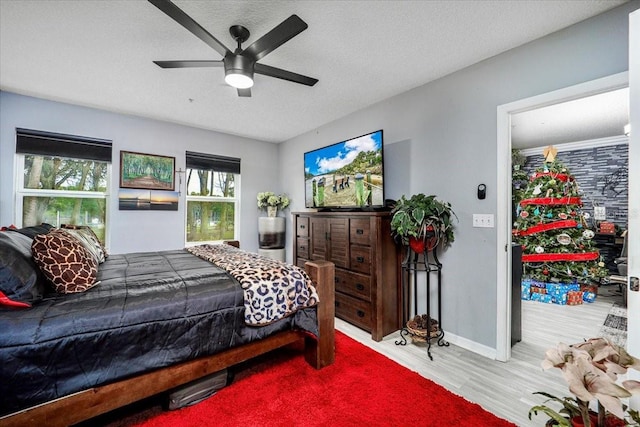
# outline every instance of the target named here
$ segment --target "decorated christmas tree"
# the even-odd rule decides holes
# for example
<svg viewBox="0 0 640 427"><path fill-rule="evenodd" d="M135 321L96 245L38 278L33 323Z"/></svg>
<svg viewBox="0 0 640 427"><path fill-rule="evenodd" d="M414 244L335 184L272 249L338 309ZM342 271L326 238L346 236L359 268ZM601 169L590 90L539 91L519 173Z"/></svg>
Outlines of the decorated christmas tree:
<svg viewBox="0 0 640 427"><path fill-rule="evenodd" d="M596 283L608 274L593 241L594 233L588 226L589 214L582 211L582 203L577 182L564 165L556 159L557 149L548 146L544 151L544 164L534 172L517 206L514 233L514 241L522 245L523 251L523 267L524 277L547 283L574 284L583 284Z"/></svg>

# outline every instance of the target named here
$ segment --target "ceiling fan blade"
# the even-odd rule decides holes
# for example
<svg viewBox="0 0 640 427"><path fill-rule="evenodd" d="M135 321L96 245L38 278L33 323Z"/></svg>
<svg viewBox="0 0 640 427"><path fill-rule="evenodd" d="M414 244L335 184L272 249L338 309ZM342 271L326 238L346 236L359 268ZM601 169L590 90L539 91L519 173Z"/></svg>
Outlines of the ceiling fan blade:
<svg viewBox="0 0 640 427"><path fill-rule="evenodd" d="M301 18L294 14L288 18L252 44L243 51L243 53L248 55L257 61L309 27Z"/></svg>
<svg viewBox="0 0 640 427"><path fill-rule="evenodd" d="M182 60L180 61L153 61L154 63L162 68L184 68L207 67L220 67L224 65L223 60Z"/></svg>
<svg viewBox="0 0 640 427"><path fill-rule="evenodd" d="M147 0L171 18L177 22L197 37L203 41L219 53L220 55L225 56L229 50L219 41L196 22L173 3L168 0Z"/></svg>
<svg viewBox="0 0 640 427"><path fill-rule="evenodd" d="M317 79L295 73L277 68L262 64L256 62L255 67L255 73L285 80L309 86L315 85L318 81Z"/></svg>
<svg viewBox="0 0 640 427"><path fill-rule="evenodd" d="M251 97L251 89L249 88L245 89L237 89L238 96L241 97Z"/></svg>

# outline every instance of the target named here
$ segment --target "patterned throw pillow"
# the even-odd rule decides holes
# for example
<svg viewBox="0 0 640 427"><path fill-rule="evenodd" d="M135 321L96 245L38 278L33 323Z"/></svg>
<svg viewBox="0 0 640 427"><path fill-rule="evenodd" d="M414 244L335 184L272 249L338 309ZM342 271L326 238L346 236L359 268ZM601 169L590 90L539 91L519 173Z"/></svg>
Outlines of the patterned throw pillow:
<svg viewBox="0 0 640 427"><path fill-rule="evenodd" d="M77 230L77 234L82 234L83 236L81 242L85 241L89 243L92 248L88 250L96 253L98 258L98 262L101 263L105 261L108 256L107 250L95 233L91 227L84 225L79 225L63 224L60 228L67 230Z"/></svg>
<svg viewBox="0 0 640 427"><path fill-rule="evenodd" d="M97 264L102 264L105 260L105 254L101 246L100 242L93 238L94 234L90 229L74 229L65 229L65 233L66 232L72 236L86 249L89 254L93 257Z"/></svg>
<svg viewBox="0 0 640 427"><path fill-rule="evenodd" d="M79 242L64 230L56 229L45 235L39 235L35 237L31 248L34 260L49 281L54 285L56 292L61 293L85 292L96 284L97 262Z"/></svg>

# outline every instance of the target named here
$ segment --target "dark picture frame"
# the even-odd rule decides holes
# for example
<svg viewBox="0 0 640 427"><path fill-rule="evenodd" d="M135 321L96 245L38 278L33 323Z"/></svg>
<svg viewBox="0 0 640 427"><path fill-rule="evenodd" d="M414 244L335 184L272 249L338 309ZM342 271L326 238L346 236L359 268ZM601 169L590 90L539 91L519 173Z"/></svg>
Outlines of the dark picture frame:
<svg viewBox="0 0 640 427"><path fill-rule="evenodd" d="M166 156L125 151L120 151L120 188L125 188L175 191L175 157Z"/></svg>

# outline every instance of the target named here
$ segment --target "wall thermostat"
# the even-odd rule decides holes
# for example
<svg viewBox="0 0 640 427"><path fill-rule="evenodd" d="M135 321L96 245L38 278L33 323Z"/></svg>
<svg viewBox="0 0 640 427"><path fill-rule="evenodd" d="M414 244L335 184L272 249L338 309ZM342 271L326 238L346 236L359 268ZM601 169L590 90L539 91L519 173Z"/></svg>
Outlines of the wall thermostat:
<svg viewBox="0 0 640 427"><path fill-rule="evenodd" d="M479 184L477 190L477 195L478 199L485 199L486 195L486 185L484 184Z"/></svg>

